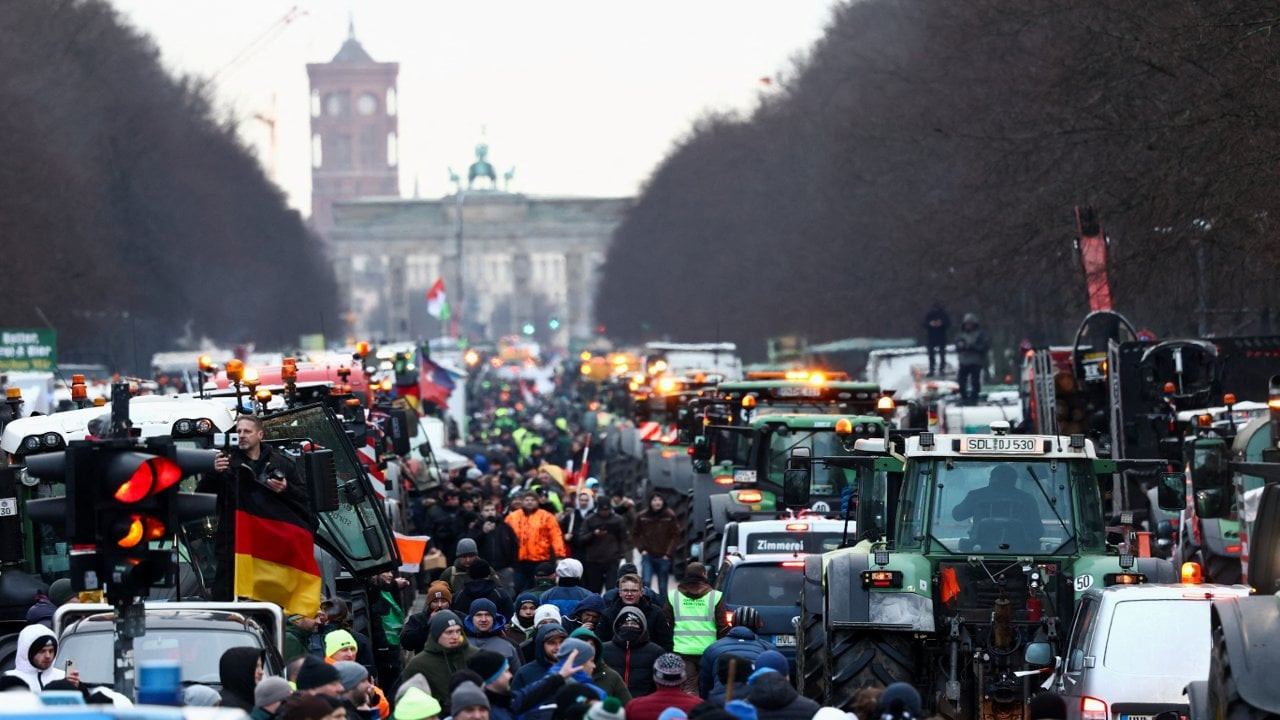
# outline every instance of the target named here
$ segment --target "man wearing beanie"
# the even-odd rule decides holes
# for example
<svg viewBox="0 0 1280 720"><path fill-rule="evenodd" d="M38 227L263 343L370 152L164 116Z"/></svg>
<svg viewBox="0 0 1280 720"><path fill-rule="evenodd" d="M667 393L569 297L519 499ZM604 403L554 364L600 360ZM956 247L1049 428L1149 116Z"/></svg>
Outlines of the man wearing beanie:
<svg viewBox="0 0 1280 720"><path fill-rule="evenodd" d="M490 702L490 715L493 720L513 720L528 711L546 702L565 684L565 679L580 669L579 665L568 663L563 664L558 672L548 672L518 691L511 690L512 672L505 658L489 651L480 651L468 661L468 667L484 679L483 689Z"/></svg>
<svg viewBox="0 0 1280 720"><path fill-rule="evenodd" d="M505 631L509 639L518 646L531 639L535 630L535 615L539 602L538 596L531 592L526 591L517 597L515 603L515 614L509 623Z"/></svg>
<svg viewBox="0 0 1280 720"><path fill-rule="evenodd" d="M484 692L472 682L464 682L453 691L450 697L454 720L489 720L490 704Z"/></svg>
<svg viewBox="0 0 1280 720"><path fill-rule="evenodd" d="M616 582L616 576L614 571L624 556L624 547L627 537L627 526L623 519L615 513L609 501L597 504L595 511L587 517L586 522L588 540L583 551L579 556L582 560L584 568L582 585L590 592L597 593L614 586Z"/></svg>
<svg viewBox="0 0 1280 720"><path fill-rule="evenodd" d="M757 633L764 623L757 609L744 605L734 609L732 625L725 636L715 642L703 653L699 666L698 693L706 699L715 688L716 682L715 666L717 658L723 653L732 653L740 657L744 657L754 662L759 655L767 651L778 651L773 644L760 638Z"/></svg>
<svg viewBox="0 0 1280 720"><path fill-rule="evenodd" d="M425 603L424 610L410 615L406 619L400 635L401 647L414 653L420 652L425 646L429 633L429 622L431 617L441 610L449 609L452 603L453 595L447 582L437 580L429 585L425 595Z"/></svg>
<svg viewBox="0 0 1280 720"><path fill-rule="evenodd" d="M820 707L816 702L799 694L787 679L787 675L772 668L763 667L753 672L749 677L747 699L754 708L759 720L810 720Z"/></svg>
<svg viewBox="0 0 1280 720"><path fill-rule="evenodd" d="M478 558L478 550L475 540L468 538L463 538L457 542L455 552L456 559L452 565L444 570L438 579L449 585L452 595L460 593L464 585L469 579L469 568Z"/></svg>
<svg viewBox="0 0 1280 720"><path fill-rule="evenodd" d="M622 702L617 698L613 697L608 697L602 702L593 704L586 710L585 717L588 720L626 720L626 714L624 710Z"/></svg>
<svg viewBox="0 0 1280 720"><path fill-rule="evenodd" d="M685 658L689 666L685 690L696 693L699 687L698 670L702 654L729 629L726 621L722 594L708 583L705 567L700 562L687 564L684 576L676 588L669 593L669 602L664 611L673 628L673 651Z"/></svg>
<svg viewBox="0 0 1280 720"><path fill-rule="evenodd" d="M15 667L4 674L21 678L33 692L39 692L47 683L65 678L74 682L79 682L79 672L73 669L70 675L53 665L58 643L52 630L39 623L25 626L19 633L16 646Z"/></svg>
<svg viewBox="0 0 1280 720"><path fill-rule="evenodd" d="M265 651L261 648L243 646L229 648L219 657L220 702L222 707L235 708L249 712L253 706L254 689L263 676Z"/></svg>
<svg viewBox="0 0 1280 720"><path fill-rule="evenodd" d="M562 618L559 610L554 604L538 605L534 613L534 638L520 645L521 656L523 663L532 662L538 655L538 642L536 642L537 629L546 624L554 624L563 627ZM569 631L565 630L566 636Z"/></svg>
<svg viewBox="0 0 1280 720"><path fill-rule="evenodd" d="M514 614L514 608L511 596L499 587L499 578L496 572L492 570L488 562L482 559L476 559L468 569L468 579L464 584L460 592L455 593L451 609L461 614L468 613L473 600L482 598L490 600L496 607L497 612L508 618Z"/></svg>
<svg viewBox="0 0 1280 720"><path fill-rule="evenodd" d="M351 660L345 660L334 663L334 667L338 671L343 687L343 693L341 699L348 712L349 718L363 717L367 718L372 707L370 694L373 687L368 671L365 667Z"/></svg>
<svg viewBox="0 0 1280 720"><path fill-rule="evenodd" d="M293 694L293 690L284 678L277 676L267 676L254 688L254 706L250 713L251 720L271 720L275 715L281 704Z"/></svg>
<svg viewBox="0 0 1280 720"><path fill-rule="evenodd" d="M295 683L298 693L304 695L325 695L336 698L340 697L344 692L339 672L333 666L314 656L307 655L298 671Z"/></svg>
<svg viewBox="0 0 1280 720"><path fill-rule="evenodd" d="M678 708L684 715L701 702L699 698L682 690L687 675L684 660L674 653L668 653L658 656L652 666L652 677L657 689L646 695L638 696L626 705L627 720L658 720L667 708Z"/></svg>
<svg viewBox="0 0 1280 720"><path fill-rule="evenodd" d="M666 651L649 640L646 621L643 614L635 607L625 607L619 613L614 625L612 639L603 645L601 653L607 664L622 675L623 681L634 698L654 691L653 667L656 661Z"/></svg>
<svg viewBox="0 0 1280 720"><path fill-rule="evenodd" d="M505 521L513 530L518 540L519 550L515 573L516 592L520 592L534 585L533 574L537 564L569 556L556 517L540 507L537 492L527 491L521 495L518 508L506 516Z"/></svg>
<svg viewBox="0 0 1280 720"><path fill-rule="evenodd" d="M442 693L448 687L450 675L465 668L466 661L476 653L476 649L468 644L465 638L461 619L450 610L441 610L431 617L429 624L429 638L422 652L415 656L405 667L400 678L401 682L415 674L422 674L442 705L444 714L449 715L448 697Z"/></svg>
<svg viewBox="0 0 1280 720"><path fill-rule="evenodd" d="M566 679L585 687L594 693L599 701L607 697L607 693L596 684L593 678L596 668L596 651L591 643L579 638L569 638L562 643L556 655L556 664L552 666L551 672L559 673L569 661L570 655L574 658L572 663L579 668Z"/></svg>
<svg viewBox="0 0 1280 720"><path fill-rule="evenodd" d="M509 594L514 592L514 567L518 559L518 541L513 530L502 520L498 501L490 498L482 501L479 522L467 533L467 537L476 541L480 557L488 561L500 578L499 585Z"/></svg>
<svg viewBox="0 0 1280 720"><path fill-rule="evenodd" d="M910 683L900 682L895 682L886 687L880 698L876 711L876 716L883 719L904 720L912 720L921 717L921 698L917 690Z"/></svg>
<svg viewBox="0 0 1280 720"><path fill-rule="evenodd" d="M396 703L393 715L393 720L429 720L439 717L442 711L440 703L432 696L418 687L409 687Z"/></svg>
<svg viewBox="0 0 1280 720"><path fill-rule="evenodd" d="M556 567L557 585L543 593L540 599L542 603L556 605L563 617L571 614L579 602L592 594L580 585L583 569L582 563L572 558L567 558L559 561Z"/></svg>
<svg viewBox="0 0 1280 720"><path fill-rule="evenodd" d="M485 598L479 598L470 603L470 610L464 621L464 632L469 643L478 650L488 650L499 654L508 660L513 671L518 670L522 662L519 648L507 638L504 631L507 623L506 617L498 612L493 602Z"/></svg>
<svg viewBox="0 0 1280 720"><path fill-rule="evenodd" d="M329 631L324 637L326 661L331 664L341 661L355 661L358 646L353 634L343 629Z"/></svg>
<svg viewBox="0 0 1280 720"><path fill-rule="evenodd" d="M633 573L619 578L618 595L616 602L607 606L597 631L602 640L606 641L612 639L612 629L622 608L628 606L634 607L644 614L650 639L668 652L673 648L672 621L664 614L664 605L651 602L644 593L641 578Z"/></svg>

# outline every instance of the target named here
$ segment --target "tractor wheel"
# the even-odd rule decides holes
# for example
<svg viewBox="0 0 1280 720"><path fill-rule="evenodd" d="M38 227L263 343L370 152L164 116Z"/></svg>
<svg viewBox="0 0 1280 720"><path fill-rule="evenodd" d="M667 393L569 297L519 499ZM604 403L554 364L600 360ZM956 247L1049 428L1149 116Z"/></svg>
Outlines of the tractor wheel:
<svg viewBox="0 0 1280 720"><path fill-rule="evenodd" d="M1277 590L1277 583L1280 579L1280 526L1276 526L1280 519L1280 485L1272 484L1265 486L1260 499L1249 546L1249 582L1259 593L1270 594Z"/></svg>
<svg viewBox="0 0 1280 720"><path fill-rule="evenodd" d="M903 634L888 632L832 629L828 634L829 672L829 692L826 704L843 709L851 708L858 691L864 687L883 687L895 682L912 682L915 674L916 660L910 639Z"/></svg>
<svg viewBox="0 0 1280 720"><path fill-rule="evenodd" d="M821 704L826 705L828 659L824 613L824 601L821 559L814 562L806 562L804 582L801 593L801 621L797 629L797 664L796 673L801 694Z"/></svg>
<svg viewBox="0 0 1280 720"><path fill-rule="evenodd" d="M1210 660L1208 700L1208 716L1228 720L1252 720L1273 717L1265 711L1251 706L1239 696L1229 660L1226 640L1221 626L1213 629L1213 649Z"/></svg>

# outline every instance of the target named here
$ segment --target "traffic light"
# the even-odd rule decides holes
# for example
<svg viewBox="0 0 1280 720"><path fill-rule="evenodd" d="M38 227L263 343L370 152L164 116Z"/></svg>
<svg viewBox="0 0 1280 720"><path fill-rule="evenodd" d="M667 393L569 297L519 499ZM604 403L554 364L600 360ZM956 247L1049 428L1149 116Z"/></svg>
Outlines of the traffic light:
<svg viewBox="0 0 1280 720"><path fill-rule="evenodd" d="M553 331L558 330L561 324L558 318L552 317L548 322L548 328Z"/></svg>

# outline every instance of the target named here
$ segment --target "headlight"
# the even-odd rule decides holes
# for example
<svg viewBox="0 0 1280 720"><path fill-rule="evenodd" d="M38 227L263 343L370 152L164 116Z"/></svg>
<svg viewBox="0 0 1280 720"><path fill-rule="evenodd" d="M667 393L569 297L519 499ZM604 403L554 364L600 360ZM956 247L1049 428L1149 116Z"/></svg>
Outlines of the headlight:
<svg viewBox="0 0 1280 720"><path fill-rule="evenodd" d="M198 434L210 434L214 431L214 426L212 421L206 418L196 421L195 425L195 429Z"/></svg>
<svg viewBox="0 0 1280 720"><path fill-rule="evenodd" d="M62 437L58 432L51 431L44 434L41 439L42 445L46 448L55 448L61 445L62 441Z"/></svg>
<svg viewBox="0 0 1280 720"><path fill-rule="evenodd" d="M176 421L174 427L174 434L179 435L186 435L190 434L193 425L193 421L188 419L181 419Z"/></svg>
<svg viewBox="0 0 1280 720"><path fill-rule="evenodd" d="M39 449L41 445L41 441L40 436L32 435L24 438L22 442L22 449L27 452L33 452Z"/></svg>

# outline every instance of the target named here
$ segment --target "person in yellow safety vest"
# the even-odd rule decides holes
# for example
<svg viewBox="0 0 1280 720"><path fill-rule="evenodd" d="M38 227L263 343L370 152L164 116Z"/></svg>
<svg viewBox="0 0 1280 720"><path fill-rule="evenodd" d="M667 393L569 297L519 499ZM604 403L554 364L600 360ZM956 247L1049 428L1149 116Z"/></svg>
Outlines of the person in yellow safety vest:
<svg viewBox="0 0 1280 720"><path fill-rule="evenodd" d="M700 563L693 562L687 565L684 576L675 589L669 592L669 601L663 610L673 627L673 651L686 661L686 676L683 688L686 692L698 693L698 670L703 652L727 631L729 624L723 604L723 595L709 584L705 567Z"/></svg>

